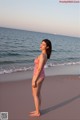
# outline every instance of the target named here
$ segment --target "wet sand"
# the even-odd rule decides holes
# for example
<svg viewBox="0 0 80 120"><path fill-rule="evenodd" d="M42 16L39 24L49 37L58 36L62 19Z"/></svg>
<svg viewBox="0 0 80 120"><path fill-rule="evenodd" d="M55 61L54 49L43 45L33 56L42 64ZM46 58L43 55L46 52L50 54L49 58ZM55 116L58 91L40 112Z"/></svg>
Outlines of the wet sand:
<svg viewBox="0 0 80 120"><path fill-rule="evenodd" d="M9 82L0 82L0 112L8 112L8 114L9 120L80 120L80 76L78 75L56 75L58 76L54 76L46 77L43 83L41 91L42 97L41 115L40 117L31 117L29 116L29 112L34 110L34 106L33 99L31 91L31 79L27 80L13 81Z"/></svg>

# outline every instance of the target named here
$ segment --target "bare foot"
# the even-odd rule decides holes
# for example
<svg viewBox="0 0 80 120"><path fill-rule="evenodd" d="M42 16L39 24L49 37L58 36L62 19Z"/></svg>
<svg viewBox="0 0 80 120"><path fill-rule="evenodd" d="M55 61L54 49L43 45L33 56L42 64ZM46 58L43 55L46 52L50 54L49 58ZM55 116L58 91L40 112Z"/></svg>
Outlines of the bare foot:
<svg viewBox="0 0 80 120"><path fill-rule="evenodd" d="M32 114L36 113L36 111L32 111L32 112L29 113Z"/></svg>
<svg viewBox="0 0 80 120"><path fill-rule="evenodd" d="M38 117L42 114L38 113L34 112L36 113L29 115L34 117Z"/></svg>

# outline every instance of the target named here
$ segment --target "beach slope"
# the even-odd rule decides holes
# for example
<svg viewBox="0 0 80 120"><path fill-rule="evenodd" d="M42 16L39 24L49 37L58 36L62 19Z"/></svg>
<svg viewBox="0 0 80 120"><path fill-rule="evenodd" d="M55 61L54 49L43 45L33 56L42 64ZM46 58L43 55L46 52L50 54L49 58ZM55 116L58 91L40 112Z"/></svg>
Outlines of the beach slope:
<svg viewBox="0 0 80 120"><path fill-rule="evenodd" d="M29 116L29 112L34 110L34 106L33 99L31 91L31 79L27 80L14 81L8 82L0 82L0 112L8 112L8 114L9 120L80 120L80 76L78 75L59 75L57 76L51 76L46 77L43 83L41 91L42 97L41 115L39 118L34 118Z"/></svg>

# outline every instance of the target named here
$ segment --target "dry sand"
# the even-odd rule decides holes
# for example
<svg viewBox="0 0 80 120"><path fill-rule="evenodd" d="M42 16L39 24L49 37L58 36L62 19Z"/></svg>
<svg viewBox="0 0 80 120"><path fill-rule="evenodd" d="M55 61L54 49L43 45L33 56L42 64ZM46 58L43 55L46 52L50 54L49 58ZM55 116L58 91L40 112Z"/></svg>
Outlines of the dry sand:
<svg viewBox="0 0 80 120"><path fill-rule="evenodd" d="M41 91L42 96L42 100L41 115L40 117L31 117L29 116L29 112L34 110L34 106L33 99L31 91L31 80L24 80L8 82L0 82L0 112L8 112L8 114L9 120L80 120L80 76L78 75L60 75L58 76L54 76L46 77L43 83Z"/></svg>

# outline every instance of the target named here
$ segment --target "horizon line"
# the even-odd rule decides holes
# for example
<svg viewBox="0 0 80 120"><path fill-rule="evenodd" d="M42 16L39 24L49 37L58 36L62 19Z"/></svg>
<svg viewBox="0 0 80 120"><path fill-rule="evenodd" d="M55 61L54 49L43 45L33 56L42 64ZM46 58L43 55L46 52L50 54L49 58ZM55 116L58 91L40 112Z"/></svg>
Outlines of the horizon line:
<svg viewBox="0 0 80 120"><path fill-rule="evenodd" d="M80 38L80 36L73 36L65 34L61 34L53 33L45 32L33 30L25 29L21 28L9 27L4 26L0 26L0 28L10 29L17 30L21 30L25 31L36 32L46 34L56 35L61 36L71 37Z"/></svg>

